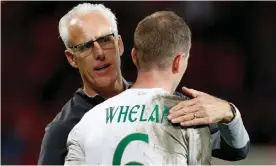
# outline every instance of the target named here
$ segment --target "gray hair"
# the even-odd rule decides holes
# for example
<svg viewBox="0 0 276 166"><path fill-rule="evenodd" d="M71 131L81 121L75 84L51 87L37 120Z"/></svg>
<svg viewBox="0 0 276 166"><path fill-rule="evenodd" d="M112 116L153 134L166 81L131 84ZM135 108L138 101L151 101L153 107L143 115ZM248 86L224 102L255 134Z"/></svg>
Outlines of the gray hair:
<svg viewBox="0 0 276 166"><path fill-rule="evenodd" d="M67 49L68 48L70 44L69 38L68 27L69 23L73 17L77 16L81 16L89 14L93 12L98 12L102 14L109 22L110 23L112 32L116 35L114 36L117 37L118 35L117 20L115 14L108 8L101 4L82 3L78 5L73 8L66 14L60 19L59 24L59 32L60 36L64 43Z"/></svg>

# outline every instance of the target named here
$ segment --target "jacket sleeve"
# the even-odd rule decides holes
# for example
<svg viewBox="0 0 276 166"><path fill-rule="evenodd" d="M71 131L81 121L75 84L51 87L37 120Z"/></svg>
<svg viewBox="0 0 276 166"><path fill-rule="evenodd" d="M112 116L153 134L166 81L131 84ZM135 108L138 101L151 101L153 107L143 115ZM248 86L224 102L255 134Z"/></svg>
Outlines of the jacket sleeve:
<svg viewBox="0 0 276 166"><path fill-rule="evenodd" d="M38 165L62 165L64 164L64 160L67 153L66 144L67 138L70 131L70 130L56 123L52 122L46 127L44 136L42 141L40 154L38 162Z"/></svg>
<svg viewBox="0 0 276 166"><path fill-rule="evenodd" d="M212 125L210 125L210 129L212 134L212 156L221 159L231 161L236 161L244 159L247 157L249 150L250 142L248 134L243 124L243 122L240 113L236 107L232 105L236 111L236 115L234 119L229 123L228 124L220 123Z"/></svg>

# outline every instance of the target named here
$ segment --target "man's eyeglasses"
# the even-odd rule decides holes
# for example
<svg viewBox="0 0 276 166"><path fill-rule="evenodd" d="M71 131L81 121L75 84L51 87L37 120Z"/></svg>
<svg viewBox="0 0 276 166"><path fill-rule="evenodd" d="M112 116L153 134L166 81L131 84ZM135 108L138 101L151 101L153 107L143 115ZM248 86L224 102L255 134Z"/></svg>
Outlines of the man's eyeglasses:
<svg viewBox="0 0 276 166"><path fill-rule="evenodd" d="M94 42L97 42L103 50L104 49L110 49L114 47L113 43L115 35L114 34L114 33L101 37L99 37L99 38L95 40L91 40L80 44L79 45L68 47L74 50L72 51L77 51L82 52L89 49L90 48L94 48Z"/></svg>

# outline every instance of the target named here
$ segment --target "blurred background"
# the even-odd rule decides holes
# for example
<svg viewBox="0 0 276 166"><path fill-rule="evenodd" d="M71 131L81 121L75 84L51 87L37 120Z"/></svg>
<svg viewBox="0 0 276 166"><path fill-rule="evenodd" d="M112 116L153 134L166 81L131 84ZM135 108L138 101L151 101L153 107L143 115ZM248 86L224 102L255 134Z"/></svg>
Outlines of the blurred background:
<svg viewBox="0 0 276 166"><path fill-rule="evenodd" d="M180 85L206 92L234 103L239 109L242 114L244 124L250 135L252 146L249 156L246 160L234 163L214 159L214 164L276 164L276 70L276 2L197 2L98 2L94 3L102 3L113 11L118 19L118 27L124 41L125 51L122 57L122 72L127 81L135 81L136 75L136 70L131 60L130 54L133 43L133 35L137 23L146 16L158 10L172 10L184 18L192 30L192 46L188 69ZM37 164L40 148L45 126L52 120L81 84L81 80L77 70L73 69L67 62L64 53L64 47L58 33L58 23L60 18L79 2L15 2L1 1L1 164Z"/></svg>

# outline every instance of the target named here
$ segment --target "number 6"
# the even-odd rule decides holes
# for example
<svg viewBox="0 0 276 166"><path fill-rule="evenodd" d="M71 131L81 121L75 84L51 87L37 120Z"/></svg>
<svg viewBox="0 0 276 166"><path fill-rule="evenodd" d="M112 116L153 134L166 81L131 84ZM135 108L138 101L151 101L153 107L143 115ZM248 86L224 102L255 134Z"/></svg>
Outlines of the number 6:
<svg viewBox="0 0 276 166"><path fill-rule="evenodd" d="M124 151L128 144L133 141L142 141L148 143L148 135L146 134L139 133L135 133L127 136L120 141L115 151L113 160L112 164L115 165L121 165L121 159ZM130 162L125 165L142 165L141 163L133 161Z"/></svg>

